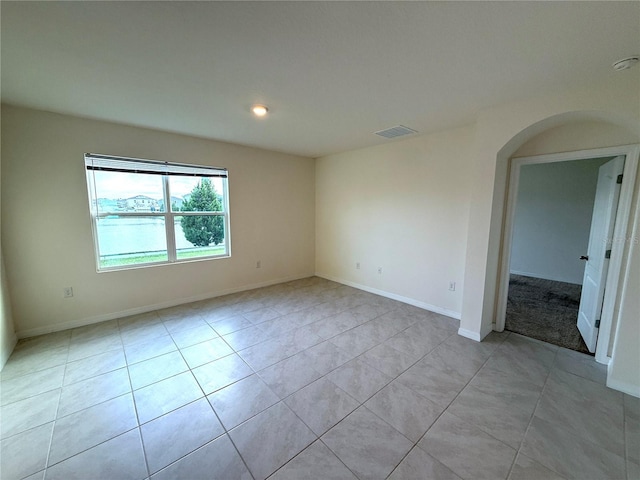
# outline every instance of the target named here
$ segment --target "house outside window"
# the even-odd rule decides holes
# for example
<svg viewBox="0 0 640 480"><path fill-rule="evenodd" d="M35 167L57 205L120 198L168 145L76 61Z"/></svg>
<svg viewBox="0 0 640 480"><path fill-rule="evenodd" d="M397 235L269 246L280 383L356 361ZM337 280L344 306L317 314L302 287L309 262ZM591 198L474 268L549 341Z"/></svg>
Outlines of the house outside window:
<svg viewBox="0 0 640 480"><path fill-rule="evenodd" d="M228 198L228 175L226 169L220 168L145 160L86 153L85 162L91 219L95 247L97 268L99 272L179 262L230 257Z"/></svg>

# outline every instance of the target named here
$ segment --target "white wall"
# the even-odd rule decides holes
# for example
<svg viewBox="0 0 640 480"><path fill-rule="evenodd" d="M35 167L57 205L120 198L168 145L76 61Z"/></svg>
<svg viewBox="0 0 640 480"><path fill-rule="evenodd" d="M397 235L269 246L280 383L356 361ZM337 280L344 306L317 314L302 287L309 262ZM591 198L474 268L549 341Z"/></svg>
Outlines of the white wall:
<svg viewBox="0 0 640 480"><path fill-rule="evenodd" d="M636 188L635 199L636 210L633 215L634 221L627 238L626 246L629 250L628 259L628 281L625 292L622 291L617 325L615 329L615 338L612 349L612 356L609 366L607 380L608 386L625 392L640 398L640 294L640 236L640 188Z"/></svg>
<svg viewBox="0 0 640 480"><path fill-rule="evenodd" d="M599 148L605 146L616 146L636 143L638 134L628 129L607 121L593 120L578 121L572 119L567 123L549 126L543 131L535 135L520 146L514 153L512 157L525 157L571 151L578 149L585 150Z"/></svg>
<svg viewBox="0 0 640 480"><path fill-rule="evenodd" d="M509 160L514 155L522 156L518 149L537 135L549 129L577 122L592 121L606 122L622 130L615 138L613 145L618 145L621 138L631 139L627 143L640 142L640 111L637 107L640 103L640 69L626 71L622 76L613 71L606 82L539 95L506 104L485 109L478 114L471 169L473 178L470 208L465 266L465 293L463 300L460 333L479 340L492 331L495 318L499 265ZM551 151L559 152L609 146L607 133L590 137L578 130L578 135L566 138Z"/></svg>
<svg viewBox="0 0 640 480"><path fill-rule="evenodd" d="M599 167L609 159L592 159L586 160L524 165L521 167L515 213L510 266L511 273L575 284L582 284L585 265L584 261L579 260L580 255L586 255L588 244Z"/></svg>
<svg viewBox="0 0 640 480"><path fill-rule="evenodd" d="M220 294L231 291L312 275L314 271L314 159L300 157L191 137L9 106L2 107L2 239L15 325L19 336L36 334L152 308ZM83 158L85 152L99 153L227 167L229 171L230 210L232 258L151 267L115 272L96 273ZM61 289L66 286L73 286L74 298L63 299ZM261 260L262 269L255 269L256 260Z"/></svg>
<svg viewBox="0 0 640 480"><path fill-rule="evenodd" d="M547 130L535 136L525 143L515 152L514 157L542 155L561 152L631 144L640 142L640 131L634 133L617 125L600 121L580 121L558 126ZM608 349L608 356L612 357L618 322L622 315L621 308L625 302L633 302L634 296L628 293L634 290L627 288L626 292L619 291L613 314L610 341ZM636 190L632 204L636 206L631 213L628 235L624 247L624 257L629 262L638 262L638 258L633 256L631 248L638 238L638 234L633 234L631 230L634 217L637 222L637 213L633 213L639 204L638 193L640 186L640 181L635 178ZM633 331L627 331L628 328L634 329L634 324L628 324L621 330L623 339L633 338ZM634 371L633 376L640 370L640 357L637 362L622 362L628 366L638 362L638 368ZM632 283L633 279L629 273L626 277ZM640 393L640 382L635 383ZM627 308L627 312L634 310ZM637 347L635 354L637 356Z"/></svg>
<svg viewBox="0 0 640 480"><path fill-rule="evenodd" d="M46 331L132 309L206 295L312 273L314 252L314 185L318 188L316 233L317 272L455 312L462 311L461 333L480 340L492 329L505 192L509 158L529 140L549 129L569 124L574 134L540 146L539 154L640 142L639 69L613 74L605 84L551 93L480 111L474 126L318 159L315 184L312 160L205 140L11 107L3 107L2 137L3 161L2 192L3 245L16 328L22 333ZM81 154L87 151L227 166L230 172L233 255L231 259L100 274L95 273ZM631 391L640 391L637 342L640 311L630 274L639 272L640 248L630 245L626 253L628 290L616 302L621 315L609 378ZM595 135L572 125L585 120L605 121L632 129L613 127L614 136L596 128ZM634 208L631 224L639 224L640 182L635 181ZM464 275L464 291L447 292L448 281ZM74 285L76 296L71 300L62 300L61 287ZM282 242L262 243L286 231ZM264 261L262 271L254 270L256 256ZM381 277L374 272L380 263L386 269ZM354 261L361 261L361 271L355 273ZM394 241L403 248L388 248L389 241ZM357 195L348 192L358 185ZM265 200L271 199L266 215Z"/></svg>
<svg viewBox="0 0 640 480"><path fill-rule="evenodd" d="M462 300L467 216L471 179L467 167L470 162L470 150L473 140L473 127L466 127L437 133L316 159L316 274L371 290L393 295L406 301L459 318ZM456 281L457 291L449 291L449 281ZM376 272L380 266L384 269L381 275ZM355 269L358 261L361 269Z"/></svg>
<svg viewBox="0 0 640 480"><path fill-rule="evenodd" d="M490 329L493 319L504 199L509 158L580 150L640 143L640 91L637 87L640 79L640 69L626 75L613 78L609 84L555 96L542 97L494 108L484 112L476 125L477 130L476 143L478 157L475 164L474 177L486 179L474 183L471 206L465 275L465 293L461 328L482 338ZM640 304L637 293L640 289L640 174L633 178L626 178L624 182L633 182L634 192L623 256L624 267L619 278L624 288L618 292L613 314L613 329L607 385L640 398Z"/></svg>
<svg viewBox="0 0 640 480"><path fill-rule="evenodd" d="M5 273L4 260L0 253L0 277L1 281L0 298L0 371L3 368L17 342L11 307Z"/></svg>
<svg viewBox="0 0 640 480"><path fill-rule="evenodd" d="M0 236L0 369L1 371L12 352L17 340L13 319L4 263L4 259L2 254L1 235ZM1 217L1 180L0 182L0 219ZM0 220L0 234L3 222ZM0 132L0 140L1 138L1 130ZM0 159L0 167L1 165L1 157Z"/></svg>
<svg viewBox="0 0 640 480"><path fill-rule="evenodd" d="M613 314L612 331L608 352L611 357L606 385L636 396L640 396L640 352L638 348L640 344L640 305L638 293L640 286L640 179L624 179L635 183L635 190L633 195L628 232L624 242L624 259L621 283L625 283L625 288L618 293ZM640 142L640 127L633 131L609 123L589 121L576 122L551 128L535 136L525 143L515 152L514 156L528 156L629 144Z"/></svg>
<svg viewBox="0 0 640 480"><path fill-rule="evenodd" d="M606 147L640 142L640 68L619 74L613 71L605 83L543 94L482 110L472 127L404 140L379 147L359 150L318 159L316 173L317 206L316 239L316 269L318 273L372 289L405 297L413 301L456 312L461 310L460 334L478 340L484 338L494 327L500 253L509 161L511 157ZM638 354L628 337L635 339L640 310L628 291L617 300L622 313L617 336L623 338L613 349L612 375L638 389ZM464 275L463 296L447 297L446 282ZM421 142L428 144L433 139L443 140L427 155L414 153ZM375 267L391 260L393 278L375 275ZM640 262L640 248L625 253L625 261ZM394 195L376 197L376 193L391 183ZM630 179L636 183L634 219L640 214L637 179ZM388 214L382 217L392 228L383 229L378 210ZM442 254L439 259L427 252L434 247ZM402 248L386 249L390 242L397 241ZM356 271L353 264L361 261L363 271ZM421 208L430 214L426 216L415 215ZM455 235L466 233L466 242ZM429 188L417 188L422 180ZM432 166L429 176L423 173ZM403 219L386 219L398 215Z"/></svg>

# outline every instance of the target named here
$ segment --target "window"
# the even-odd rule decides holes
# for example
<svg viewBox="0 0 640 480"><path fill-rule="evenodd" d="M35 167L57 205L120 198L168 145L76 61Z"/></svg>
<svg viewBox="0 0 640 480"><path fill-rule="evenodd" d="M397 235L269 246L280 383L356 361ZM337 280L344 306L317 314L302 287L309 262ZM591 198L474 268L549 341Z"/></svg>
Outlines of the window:
<svg viewBox="0 0 640 480"><path fill-rule="evenodd" d="M208 258L226 257L230 256L227 169L90 154L85 154L85 163L98 271L111 270Z"/></svg>

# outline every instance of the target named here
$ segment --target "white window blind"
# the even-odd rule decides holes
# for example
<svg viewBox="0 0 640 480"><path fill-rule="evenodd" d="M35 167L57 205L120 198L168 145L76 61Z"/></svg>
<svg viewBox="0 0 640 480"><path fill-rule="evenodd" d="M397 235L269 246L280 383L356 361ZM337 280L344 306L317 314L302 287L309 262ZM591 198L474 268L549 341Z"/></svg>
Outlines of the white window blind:
<svg viewBox="0 0 640 480"><path fill-rule="evenodd" d="M227 178L227 169L214 167L199 166L148 160L119 157L87 153L85 156L85 165L87 170L98 171L156 174L160 175L183 176L210 177Z"/></svg>

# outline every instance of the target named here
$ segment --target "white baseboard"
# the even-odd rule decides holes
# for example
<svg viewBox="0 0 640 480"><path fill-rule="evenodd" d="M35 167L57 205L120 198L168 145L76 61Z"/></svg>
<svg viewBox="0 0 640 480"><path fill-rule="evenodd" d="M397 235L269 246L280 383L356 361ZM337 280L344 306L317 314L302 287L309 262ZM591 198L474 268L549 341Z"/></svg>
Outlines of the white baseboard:
<svg viewBox="0 0 640 480"><path fill-rule="evenodd" d="M436 313L444 315L457 320L460 320L461 316L460 312L457 312L406 297L353 282L329 275L316 272L316 276L339 283L371 293L395 300L427 310Z"/></svg>
<svg viewBox="0 0 640 480"><path fill-rule="evenodd" d="M88 325L101 322L153 311L185 304L209 299L240 292L306 278L313 276L313 273L291 276L232 288L223 290L213 293L207 293L190 297L149 305L142 306L120 311L83 318L57 324L17 331L16 334L19 339L36 336Z"/></svg>
<svg viewBox="0 0 640 480"><path fill-rule="evenodd" d="M478 332L467 330L468 329L459 328L458 333L459 335L470 339L479 342L482 340L480 333Z"/></svg>
<svg viewBox="0 0 640 480"><path fill-rule="evenodd" d="M18 339L17 335L13 332L8 343L9 348L5 350L3 349L1 353L0 362L0 370L1 372L5 365L12 353L17 343Z"/></svg>
<svg viewBox="0 0 640 480"><path fill-rule="evenodd" d="M640 398L640 385L631 384L627 382L624 382L612 379L610 374L611 366L613 362L610 361L608 367L607 375L606 386L610 388L638 398Z"/></svg>
<svg viewBox="0 0 640 480"><path fill-rule="evenodd" d="M637 398L640 398L640 387L636 385L629 384L625 382L621 382L613 380L607 379L606 386L610 388L624 393Z"/></svg>
<svg viewBox="0 0 640 480"><path fill-rule="evenodd" d="M483 341L483 339L493 331L497 331L495 327L496 327L496 323L492 323L487 325L481 325L481 328L479 332L466 329L460 328L458 332L459 335L473 340L479 342Z"/></svg>
<svg viewBox="0 0 640 480"><path fill-rule="evenodd" d="M494 331L494 326L496 325L492 323L492 324L485 325L481 325L481 329L480 330L479 335L481 339L480 342L483 339L493 331Z"/></svg>

